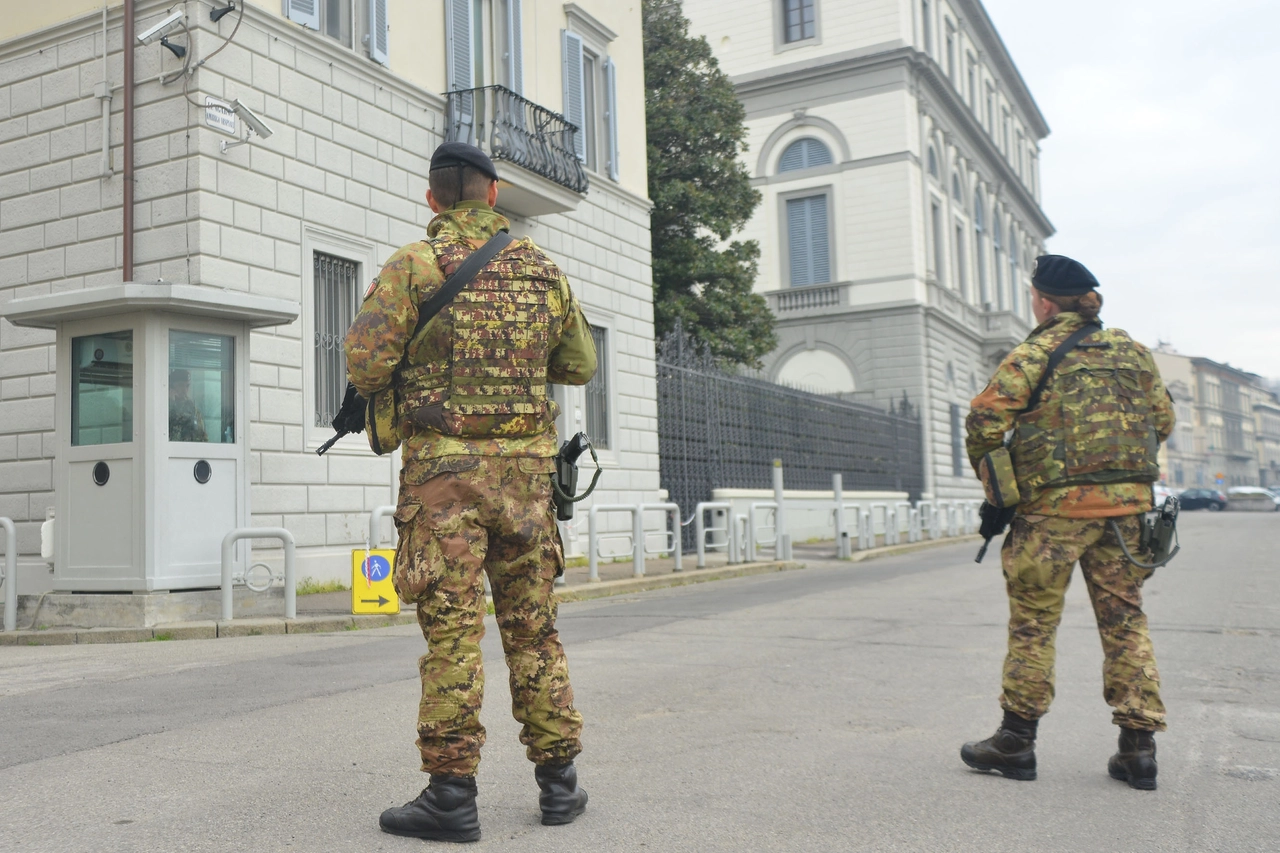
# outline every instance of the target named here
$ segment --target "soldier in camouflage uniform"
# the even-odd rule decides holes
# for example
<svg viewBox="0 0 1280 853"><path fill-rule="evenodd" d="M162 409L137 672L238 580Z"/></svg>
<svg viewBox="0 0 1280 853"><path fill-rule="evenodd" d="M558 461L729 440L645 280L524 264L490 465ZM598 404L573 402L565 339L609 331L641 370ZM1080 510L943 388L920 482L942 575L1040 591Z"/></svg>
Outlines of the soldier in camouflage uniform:
<svg viewBox="0 0 1280 853"><path fill-rule="evenodd" d="M1005 719L993 738L963 745L961 756L969 766L1027 780L1036 778L1034 747L1038 719L1047 712L1054 695L1055 636L1074 563L1080 562L1104 647L1104 696L1121 731L1119 752L1110 760L1110 774L1138 788L1155 789L1156 770L1153 732L1165 730L1165 709L1159 694L1159 676L1142 604L1142 584L1152 572L1127 561L1108 521L1114 519L1131 552L1136 552L1141 514L1152 509L1152 483L1158 476L1157 449L1174 428L1173 406L1149 351L1118 329L1092 332L1070 350L1050 376L1034 409L1027 408L1054 351L1085 324L1095 324L1101 301L1094 276L1081 264L1068 258L1051 255L1037 259L1032 304L1039 326L1002 363L985 389L972 401L967 423L967 451L976 469L983 456L1008 442L1021 500L1001 553L1011 612L1001 701Z"/></svg>
<svg viewBox="0 0 1280 853"><path fill-rule="evenodd" d="M563 570L563 552L551 500L558 408L547 396L547 383L583 385L595 374L597 360L589 327L563 273L531 240L519 239L500 251L445 308L413 336L419 309L470 254L510 223L495 211L497 175L491 160L474 146L446 142L432 155L428 201L435 214L424 239L396 252L373 281L345 341L349 379L364 396L393 386L403 444L399 501L395 516L398 538L394 581L401 598L414 604L429 649L419 662L422 685L417 744L430 784L414 801L382 813L381 828L390 833L440 840L471 841L479 839L475 777L486 732L479 719L484 682L480 648L485 612L483 573L488 573L508 668L515 716L538 782L544 824L569 823L586 808L586 794L577 784L573 759L580 751L581 715L575 710L566 660L555 626L554 580Z"/></svg>
<svg viewBox="0 0 1280 853"><path fill-rule="evenodd" d="M201 413L189 395L190 387L190 372L184 369L176 369L170 372L169 383L169 440L185 442L208 442L208 437Z"/></svg>

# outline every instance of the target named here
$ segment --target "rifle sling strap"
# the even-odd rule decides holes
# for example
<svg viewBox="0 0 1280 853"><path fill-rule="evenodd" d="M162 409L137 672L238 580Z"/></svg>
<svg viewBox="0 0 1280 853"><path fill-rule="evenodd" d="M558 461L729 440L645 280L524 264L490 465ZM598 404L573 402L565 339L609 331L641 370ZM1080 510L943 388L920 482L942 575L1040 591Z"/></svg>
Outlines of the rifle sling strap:
<svg viewBox="0 0 1280 853"><path fill-rule="evenodd" d="M1032 411L1039 405L1041 397L1050 378L1067 354L1090 335L1101 330L1101 325L1089 323L1083 326L1072 334L1058 347L1051 354L1044 372L1032 394L1027 406L1023 411Z"/></svg>
<svg viewBox="0 0 1280 853"><path fill-rule="evenodd" d="M420 308L418 321L412 338L416 338L426 324L454 299L459 292L466 287L489 261L515 240L505 231L498 231L495 235L465 259L435 294L430 297Z"/></svg>

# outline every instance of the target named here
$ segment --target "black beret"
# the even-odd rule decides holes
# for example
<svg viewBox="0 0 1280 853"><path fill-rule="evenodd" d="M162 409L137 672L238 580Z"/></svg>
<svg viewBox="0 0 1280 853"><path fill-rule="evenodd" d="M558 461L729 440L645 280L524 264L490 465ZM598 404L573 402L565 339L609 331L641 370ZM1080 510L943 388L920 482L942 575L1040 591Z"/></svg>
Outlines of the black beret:
<svg viewBox="0 0 1280 853"><path fill-rule="evenodd" d="M475 146L461 142L446 142L437 147L431 158L429 170L434 171L441 168L465 166L474 168L494 180L498 180L498 174L492 161L485 153Z"/></svg>
<svg viewBox="0 0 1280 853"><path fill-rule="evenodd" d="M1033 283L1037 290L1049 295L1070 296L1081 295L1096 289L1101 286L1094 275L1081 263L1071 258L1061 255L1044 255L1037 258L1032 278Z"/></svg>

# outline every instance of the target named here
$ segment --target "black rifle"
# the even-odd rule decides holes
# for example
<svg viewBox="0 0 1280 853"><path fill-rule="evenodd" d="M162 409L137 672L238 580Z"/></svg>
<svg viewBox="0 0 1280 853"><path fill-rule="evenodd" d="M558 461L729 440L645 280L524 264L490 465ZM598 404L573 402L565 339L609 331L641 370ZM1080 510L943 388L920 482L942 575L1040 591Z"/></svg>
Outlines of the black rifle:
<svg viewBox="0 0 1280 853"><path fill-rule="evenodd" d="M1016 507L997 507L985 501L980 507L979 514L981 522L979 533L985 539L974 561L980 564L984 558L991 540L1004 532L1016 514Z"/></svg>
<svg viewBox="0 0 1280 853"><path fill-rule="evenodd" d="M317 454L322 455L345 435L362 432L365 427L367 400L359 394L354 385L348 382L340 409L332 421L332 425L335 431L335 435L327 441L317 450Z"/></svg>
<svg viewBox="0 0 1280 853"><path fill-rule="evenodd" d="M596 452L585 432L579 432L569 440L563 443L555 460L555 474L552 480L553 492L553 502L556 508L558 521L567 521L573 518L574 504L584 499L593 492L601 474L601 470ZM590 486L580 495L576 495L578 471L577 462L583 453L589 451L596 468Z"/></svg>

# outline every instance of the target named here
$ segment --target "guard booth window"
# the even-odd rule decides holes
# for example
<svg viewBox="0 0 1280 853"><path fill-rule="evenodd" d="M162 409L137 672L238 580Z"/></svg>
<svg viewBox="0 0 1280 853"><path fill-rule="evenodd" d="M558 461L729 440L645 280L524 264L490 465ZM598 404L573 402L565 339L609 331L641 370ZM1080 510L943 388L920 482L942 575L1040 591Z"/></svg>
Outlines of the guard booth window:
<svg viewBox="0 0 1280 853"><path fill-rule="evenodd" d="M349 260L315 251L313 275L315 318L314 330L315 402L314 422L316 426L330 426L341 404L346 385L346 368L343 342L355 313L360 265Z"/></svg>
<svg viewBox="0 0 1280 853"><path fill-rule="evenodd" d="M71 403L71 445L81 446L131 442L133 434L133 335L131 331L117 332L74 338L72 342Z"/></svg>
<svg viewBox="0 0 1280 853"><path fill-rule="evenodd" d="M585 396L585 429L593 444L598 449L608 449L610 444L609 399L609 356L607 330L593 327L591 331L597 354L597 370L593 378L584 386Z"/></svg>

